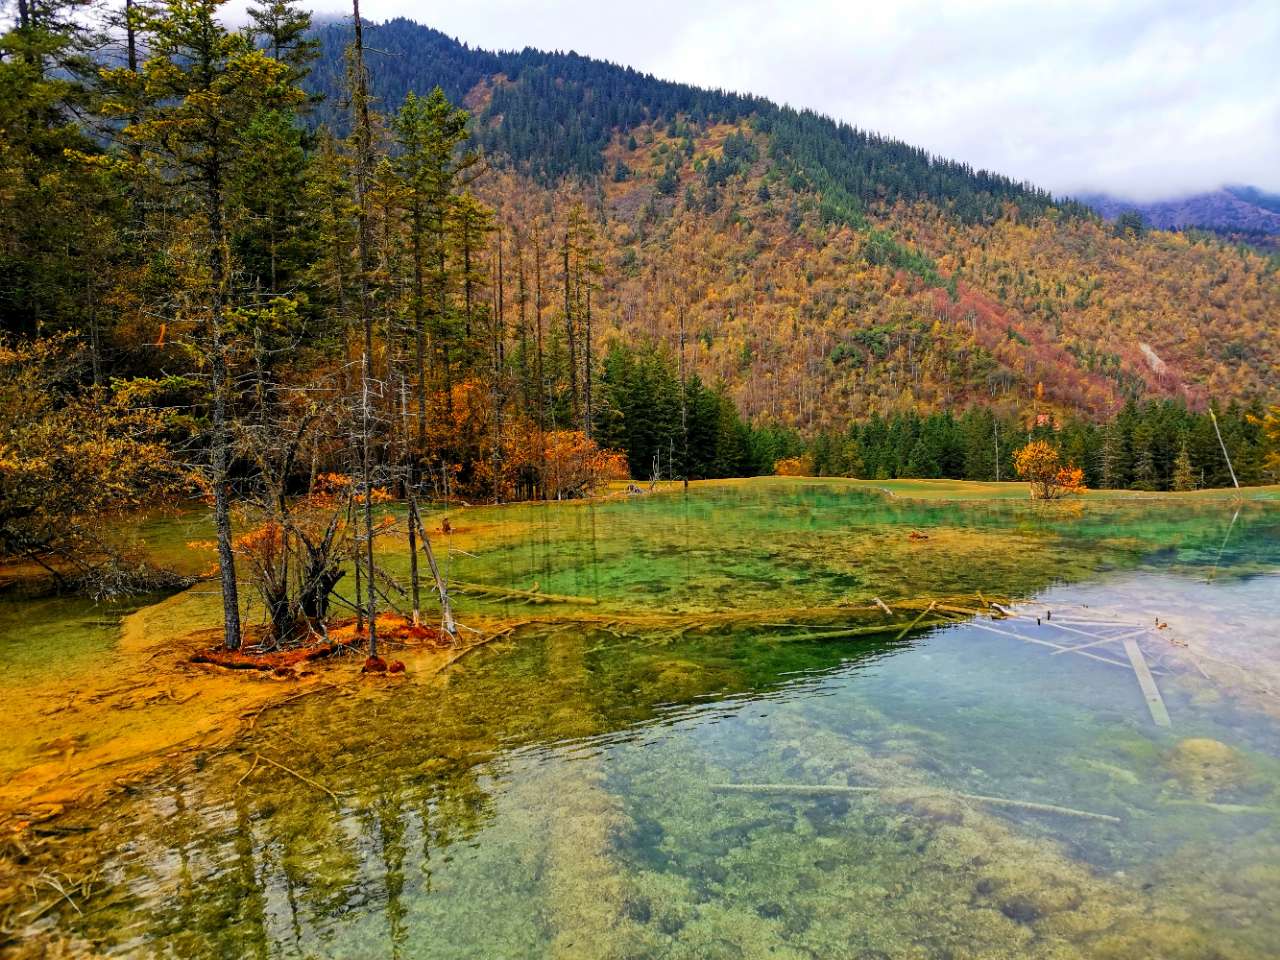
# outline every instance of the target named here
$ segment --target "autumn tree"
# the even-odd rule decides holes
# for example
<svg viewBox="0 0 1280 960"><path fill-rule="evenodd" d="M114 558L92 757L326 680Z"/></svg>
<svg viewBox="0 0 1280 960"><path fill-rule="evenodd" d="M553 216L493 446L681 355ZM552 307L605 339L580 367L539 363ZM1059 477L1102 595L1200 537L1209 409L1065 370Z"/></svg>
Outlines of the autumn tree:
<svg viewBox="0 0 1280 960"><path fill-rule="evenodd" d="M167 445L172 425L161 411L181 388L178 382L144 379L115 382L111 387L84 385L84 371L90 360L86 346L66 336L19 343L0 341L0 557L37 565L58 581L99 597L152 589L173 579L152 568L111 530L111 521L128 511L148 507L179 491L184 479Z"/></svg>
<svg viewBox="0 0 1280 960"><path fill-rule="evenodd" d="M1185 440L1180 447L1179 452L1174 462L1172 480L1172 489L1181 492L1190 491L1196 489L1196 479L1187 444Z"/></svg>
<svg viewBox="0 0 1280 960"><path fill-rule="evenodd" d="M318 461L341 462L348 416L342 371L323 371L273 387L271 402L235 423L233 453L253 481L244 485L236 516L242 532L232 543L236 556L263 605L266 622L260 646L277 646L324 636L331 598L357 545L352 510L360 491L348 474L317 470ZM375 500L387 499L385 491L378 490Z"/></svg>
<svg viewBox="0 0 1280 960"><path fill-rule="evenodd" d="M1053 445L1043 440L1033 440L1017 451L1014 456L1014 466L1018 476L1029 482L1033 499L1055 499L1084 491L1083 472L1072 465L1063 465L1059 452Z"/></svg>

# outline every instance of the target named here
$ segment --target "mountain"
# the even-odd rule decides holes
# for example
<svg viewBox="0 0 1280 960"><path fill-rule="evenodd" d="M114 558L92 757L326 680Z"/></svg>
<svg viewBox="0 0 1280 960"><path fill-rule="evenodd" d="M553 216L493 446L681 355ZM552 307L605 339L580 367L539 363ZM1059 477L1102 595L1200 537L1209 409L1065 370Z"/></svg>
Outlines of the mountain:
<svg viewBox="0 0 1280 960"><path fill-rule="evenodd" d="M570 53L480 50L401 18L366 31L378 109L393 113L410 90L425 93L436 85L471 111L474 137L489 158L490 171L474 188L495 210L520 271L542 270L554 292L557 247L573 216L591 224L601 272L593 309L601 342L657 340L676 346L683 317L691 365L708 381L723 381L744 413L810 429L905 407L927 410L985 403L1012 410L1044 405L1103 417L1133 395L1184 397L1195 406L1208 400L1275 401L1280 389L1280 262L1200 234L1118 232L1081 203L807 111L784 108L757 97L663 81L631 69ZM316 117L340 130L346 27L332 23L317 30L322 50L310 83L328 98Z"/></svg>
<svg viewBox="0 0 1280 960"><path fill-rule="evenodd" d="M476 106L476 136L489 153L513 160L520 169L547 184L567 175L589 177L605 172L605 149L617 132L680 116L697 127L750 120L769 128L774 155L821 189L827 217L858 221L865 200L934 198L965 220L996 217L1003 202L1011 201L1028 210L1043 210L1054 202L1048 191L932 155L901 142L830 121L814 113L783 108L761 98L664 81L634 70L571 53L547 53L532 49L495 53L475 49L409 20L397 19L370 27L370 45L378 50L371 69L374 91L386 110L394 110L411 90L424 93L439 85L451 100ZM324 120L340 129L346 124L340 110L346 67L343 53L350 38L348 27L331 23L318 30L322 53L310 79L316 91L326 96Z"/></svg>
<svg viewBox="0 0 1280 960"><path fill-rule="evenodd" d="M1215 191L1153 202L1141 203L1103 194L1082 195L1076 198L1109 220L1114 220L1125 211L1138 211L1149 225L1161 229L1198 228L1215 232L1230 238L1255 242L1274 248L1280 241L1280 196L1245 186L1225 186Z"/></svg>

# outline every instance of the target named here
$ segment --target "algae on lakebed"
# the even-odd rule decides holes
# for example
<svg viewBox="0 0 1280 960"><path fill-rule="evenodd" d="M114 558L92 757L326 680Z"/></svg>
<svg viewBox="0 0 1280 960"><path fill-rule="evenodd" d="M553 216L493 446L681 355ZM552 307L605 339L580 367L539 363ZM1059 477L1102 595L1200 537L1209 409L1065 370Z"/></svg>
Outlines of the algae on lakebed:
<svg viewBox="0 0 1280 960"><path fill-rule="evenodd" d="M1090 500L1043 503L1009 499L967 502L890 498L853 482L762 478L756 481L696 484L687 498L675 491L634 498L452 510L447 514L458 533L438 540L449 573L457 580L591 598L605 609L657 611L787 607L981 591L1012 596L1030 596L1050 585L1137 566L1221 569L1239 574L1275 568L1280 562L1280 507L1262 502L1242 505L1195 501ZM404 573L408 565L398 550L387 545L387 565ZM482 606L517 614L526 608L518 601Z"/></svg>
<svg viewBox="0 0 1280 960"><path fill-rule="evenodd" d="M94 829L58 840L51 865L71 881L98 872L80 913L49 889L28 943L33 953L64 937L108 955L502 957L1268 957L1279 940L1280 722L1225 678L1206 679L1165 636L1199 642L1212 623L1187 617L1145 642L1174 721L1170 731L1154 727L1130 672L958 623L911 640L776 642L753 630L623 639L584 625L531 624L435 677L314 695L270 712L228 751L197 755L102 810L59 822ZM487 508L449 514L459 533L439 550L458 579L591 597L614 613L798 606L976 589L1031 597L1048 606L1156 616L1183 586L1236 632L1261 629L1277 612L1263 585L1280 563L1280 513L1267 507L1180 506L1111 502L1074 507L891 501L841 485L773 481L605 503ZM722 795L709 788L720 782L860 785L885 791L853 798ZM1200 781L1177 762L1185 740L1215 741L1230 750L1227 774ZM957 794L1039 801L1121 818L1119 825L982 805ZM523 604L463 598L462 613L526 614ZM295 775L254 758L260 754L335 792L338 802ZM1264 636L1252 648L1273 663L1280 653Z"/></svg>

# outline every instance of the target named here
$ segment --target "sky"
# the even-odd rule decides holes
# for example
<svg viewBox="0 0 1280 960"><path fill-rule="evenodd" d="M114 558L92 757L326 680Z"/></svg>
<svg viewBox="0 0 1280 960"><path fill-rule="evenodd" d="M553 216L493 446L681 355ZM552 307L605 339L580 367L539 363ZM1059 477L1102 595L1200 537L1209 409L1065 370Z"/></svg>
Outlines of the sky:
<svg viewBox="0 0 1280 960"><path fill-rule="evenodd" d="M1147 202L1241 182L1280 194L1280 0L954 0L682 0L649 0L621 3L604 0L464 0L437 4L420 0L362 0L362 16L377 20L403 15L483 48L568 50L620 63L669 79L761 95L798 107L807 107L973 165L1034 182L1057 193L1105 192ZM333 0L313 0L316 13L351 12ZM229 13L242 8L247 0L231 0Z"/></svg>

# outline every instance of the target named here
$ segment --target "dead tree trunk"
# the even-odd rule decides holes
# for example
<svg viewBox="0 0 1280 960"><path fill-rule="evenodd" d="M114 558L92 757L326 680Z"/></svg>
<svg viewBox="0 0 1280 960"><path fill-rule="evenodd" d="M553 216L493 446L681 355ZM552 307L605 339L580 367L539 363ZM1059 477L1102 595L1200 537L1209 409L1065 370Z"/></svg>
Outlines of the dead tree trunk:
<svg viewBox="0 0 1280 960"><path fill-rule="evenodd" d="M371 388L373 356L372 313L370 282L372 267L372 252L368 186L372 165L372 127L369 111L367 73L363 53L362 23L358 0L353 0L354 31L352 65L352 103L355 113L355 135L356 149L355 178L359 272L359 305L364 347L361 360L360 446L361 489L363 493L362 516L365 536L364 557L368 579L366 598L370 657L377 657L377 605L376 601L372 507L372 441Z"/></svg>
<svg viewBox="0 0 1280 960"><path fill-rule="evenodd" d="M206 168L205 179L209 239L210 297L210 350L212 401L211 469L214 498L216 537L224 620L224 645L229 650L239 650L242 637L230 513L230 436L228 406L228 390L229 378L226 346L223 336L223 320L226 276L222 170L216 150Z"/></svg>

